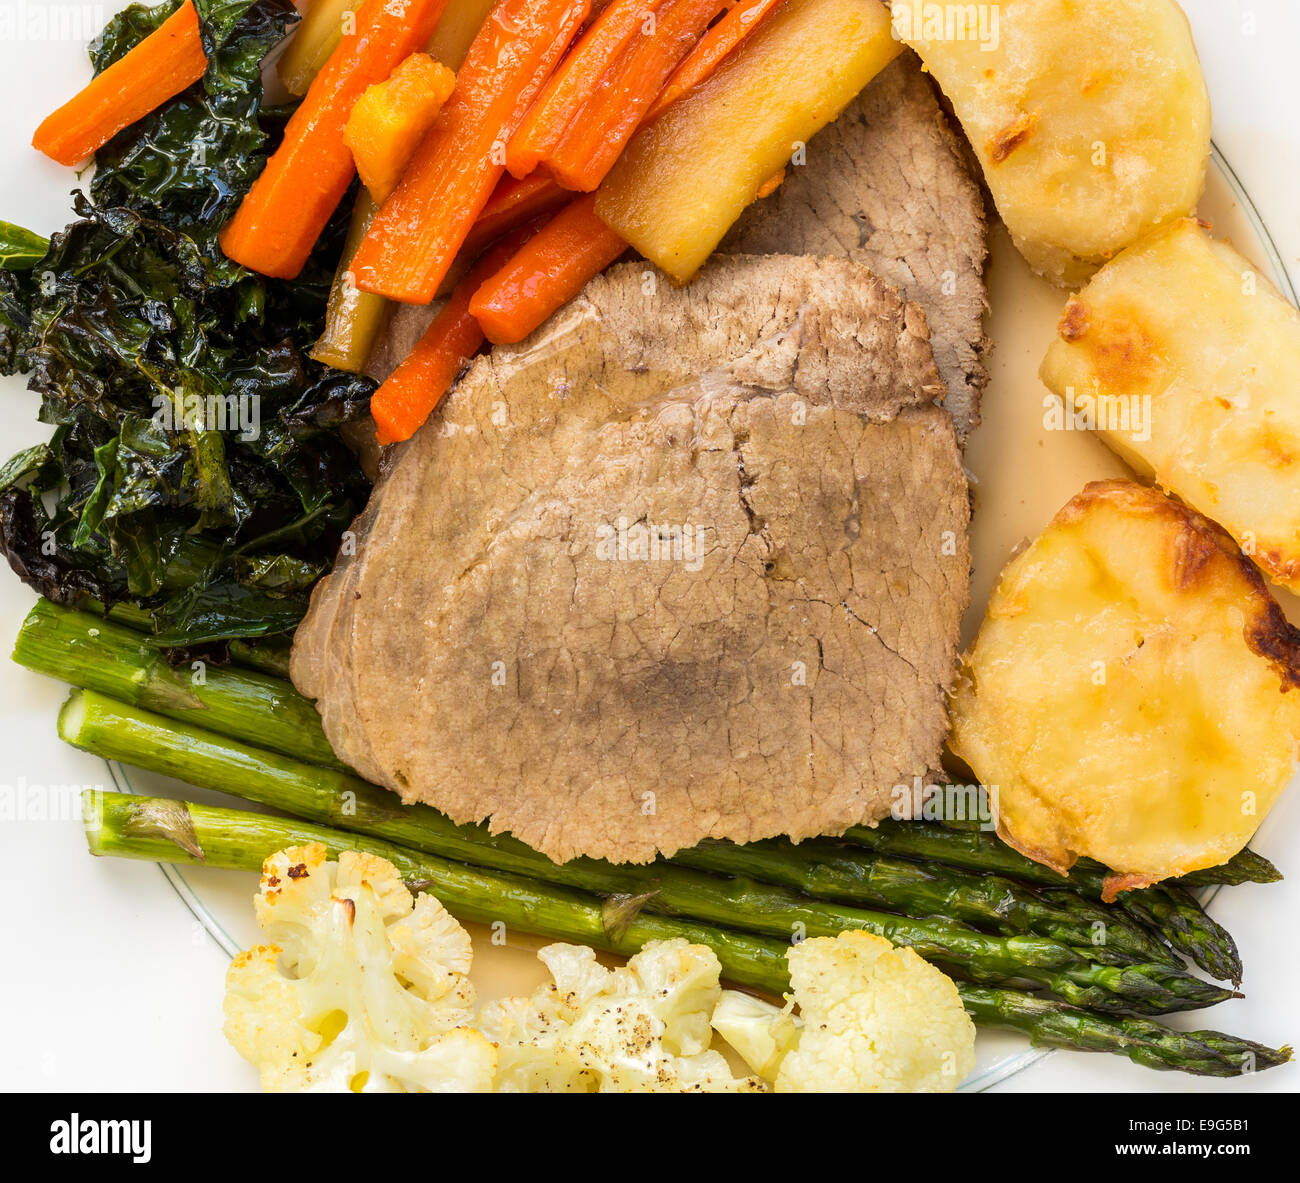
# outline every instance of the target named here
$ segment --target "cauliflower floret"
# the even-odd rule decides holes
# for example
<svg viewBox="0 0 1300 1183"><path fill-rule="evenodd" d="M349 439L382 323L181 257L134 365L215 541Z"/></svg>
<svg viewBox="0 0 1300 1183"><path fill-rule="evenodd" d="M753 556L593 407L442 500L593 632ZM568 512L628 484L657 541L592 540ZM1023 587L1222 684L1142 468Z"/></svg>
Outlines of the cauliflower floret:
<svg viewBox="0 0 1300 1183"><path fill-rule="evenodd" d="M734 1078L722 1054L710 1050L710 1016L720 995L720 965L713 950L678 939L649 943L621 969L602 967L589 947L560 944L547 946L538 953L555 980L529 997L508 998L487 1004L479 1015L479 1028L498 1044L498 1091L761 1091L763 1086L756 1078Z"/></svg>
<svg viewBox="0 0 1300 1183"><path fill-rule="evenodd" d="M368 854L344 851L337 863L327 862L325 847L314 844L279 852L266 860L254 913L271 942L238 955L227 974L225 1035L237 1051L258 1068L266 1091L486 1091L491 1087L496 1059L492 1044L469 1026L475 995L467 977L473 953L469 936L432 895L413 898L390 862Z"/></svg>
<svg viewBox="0 0 1300 1183"><path fill-rule="evenodd" d="M791 1004L799 1005L799 1029L792 1028L790 1011L728 990L715 1011L714 1026L756 1072L773 1082L777 1092L952 1092L974 1067L974 1029L952 980L907 948L894 948L888 940L858 930L828 937L810 939L793 946L787 954L792 984Z"/></svg>
<svg viewBox="0 0 1300 1183"><path fill-rule="evenodd" d="M791 1013L793 1002L782 1009L754 996L734 990L725 990L721 995L712 1017L712 1026L735 1051L754 1073L768 1081L775 1080L782 1059L798 1040L801 1020Z"/></svg>

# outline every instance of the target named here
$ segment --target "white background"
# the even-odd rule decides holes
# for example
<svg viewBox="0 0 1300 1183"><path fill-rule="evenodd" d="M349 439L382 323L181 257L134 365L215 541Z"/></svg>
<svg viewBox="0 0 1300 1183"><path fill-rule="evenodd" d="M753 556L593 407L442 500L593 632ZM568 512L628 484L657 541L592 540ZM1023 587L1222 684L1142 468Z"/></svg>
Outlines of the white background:
<svg viewBox="0 0 1300 1183"><path fill-rule="evenodd" d="M255 1075L227 1046L219 1033L225 957L150 865L89 859L77 822L0 822L0 877L6 901L0 912L0 1088L8 1090L228 1089L255 1086ZM1300 129L1296 47L1300 45L1300 5L1294 0L1183 0L1201 53L1215 106L1215 139L1261 211L1295 280L1300 284ZM1226 890L1212 911L1238 938L1247 968L1246 999L1196 1016L1196 1025L1216 1026L1276 1045L1300 1037L1295 985L1300 978L1295 919L1300 912L1300 803L1294 790L1273 815L1259 848L1294 876L1287 884ZM48 233L68 220L73 175L36 154L28 145L35 125L90 75L81 42L0 39L0 217ZM104 783L103 764L58 742L53 723L66 688L5 663L0 665L0 786ZM1139 1069L1113 1057L1058 1053L998 1087L1001 1091L1067 1089L1118 1091L1289 1090L1300 1088L1300 1068L1289 1066L1247 1081L1213 1082ZM6 456L46 434L34 420L38 400L15 378L0 388L0 451ZM0 647L14 636L33 596L5 572L0 572ZM25 11L62 0L0 0L0 28L22 27ZM88 36L120 5L112 2L82 7Z"/></svg>

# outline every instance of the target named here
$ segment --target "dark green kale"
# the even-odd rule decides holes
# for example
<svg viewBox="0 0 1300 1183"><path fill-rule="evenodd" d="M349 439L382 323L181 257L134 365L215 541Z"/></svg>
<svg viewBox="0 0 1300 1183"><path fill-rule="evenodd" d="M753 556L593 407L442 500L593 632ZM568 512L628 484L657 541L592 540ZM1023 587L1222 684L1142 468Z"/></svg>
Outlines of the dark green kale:
<svg viewBox="0 0 1300 1183"><path fill-rule="evenodd" d="M299 621L312 583L328 568L341 535L367 496L366 482L337 428L366 414L372 381L313 363L306 353L318 333L345 224L336 218L299 280L267 280L224 259L216 235L259 172L282 127L286 112L263 107L261 62L295 16L289 0L197 0L210 64L204 79L111 141L98 154L89 196L75 194L76 221L48 241L0 222L0 370L30 373L29 387L42 395L40 419L56 428L49 445L26 451L0 470L0 547L18 576L54 601L68 604L88 595L106 604L128 601L149 610L159 646L180 647L287 631ZM155 7L132 6L116 16L90 50L97 71L116 60L175 11L178 0Z"/></svg>

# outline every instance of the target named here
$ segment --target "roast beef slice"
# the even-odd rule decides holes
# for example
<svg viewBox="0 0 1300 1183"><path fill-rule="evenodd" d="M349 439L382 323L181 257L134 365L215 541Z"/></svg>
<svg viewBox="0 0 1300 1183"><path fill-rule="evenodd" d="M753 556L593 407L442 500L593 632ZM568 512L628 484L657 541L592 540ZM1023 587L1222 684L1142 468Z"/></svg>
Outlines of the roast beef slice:
<svg viewBox="0 0 1300 1183"><path fill-rule="evenodd" d="M721 251L802 255L840 255L861 262L925 309L934 355L947 388L947 403L962 441L978 423L980 395L988 378L982 360L988 345L983 323L988 306L983 274L987 251L987 233L982 188L914 53L907 52L884 70L838 118L808 143L806 164L788 169L786 179L773 195L750 206L722 243Z"/></svg>
<svg viewBox="0 0 1300 1183"><path fill-rule="evenodd" d="M937 766L968 578L968 496L951 417L932 402L940 389L920 312L854 262L774 258L716 259L689 288L675 289L642 263L617 266L523 344L478 359L427 425L399 451L356 529L356 548L318 588L295 644L291 673L300 690L317 700L331 744L361 774L463 821L488 819L559 861L583 854L640 862L714 836L744 841L785 833L801 839L886 815L896 786ZM687 533L677 557L638 558L638 523Z"/></svg>

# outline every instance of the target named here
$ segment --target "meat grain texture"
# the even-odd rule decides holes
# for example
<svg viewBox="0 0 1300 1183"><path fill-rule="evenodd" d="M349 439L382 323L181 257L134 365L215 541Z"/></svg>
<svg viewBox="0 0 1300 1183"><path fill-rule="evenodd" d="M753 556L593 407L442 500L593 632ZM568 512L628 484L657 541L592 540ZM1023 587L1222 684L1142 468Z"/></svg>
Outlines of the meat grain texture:
<svg viewBox="0 0 1300 1183"><path fill-rule="evenodd" d="M980 397L988 379L983 360L989 344L983 328L988 302L983 276L987 253L987 228L983 196L967 145L956 135L915 55L908 51L883 71L842 114L807 145L807 163L787 170L787 178L772 196L749 207L721 245L721 251L843 256L863 263L926 311L935 358L947 389L946 401L963 442L979 422Z"/></svg>
<svg viewBox="0 0 1300 1183"><path fill-rule="evenodd" d="M725 253L839 256L863 263L925 311L935 360L946 388L945 406L951 411L962 443L979 423L980 398L988 379L983 360L990 344L983 329L988 303L983 275L987 256L987 225L978 165L965 141L955 132L915 54L909 50L884 70L847 109L807 145L805 164L787 169L787 177L774 194L754 204L744 213L718 249ZM398 305L366 369L379 380L385 379L418 341L432 315L431 309Z"/></svg>
<svg viewBox="0 0 1300 1183"><path fill-rule="evenodd" d="M318 703L330 743L363 775L464 822L486 819L560 861L582 854L640 862L714 836L746 841L784 833L799 839L885 816L898 786L937 767L969 573L967 481L921 311L855 261L772 257L716 258L688 288L676 289L641 262L615 267L525 342L478 359L417 437L397 450L335 571L318 585L293 651L293 682Z"/></svg>

